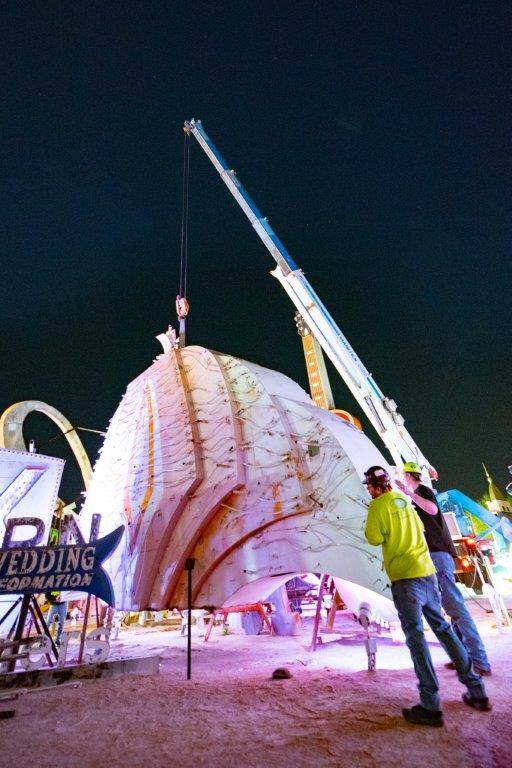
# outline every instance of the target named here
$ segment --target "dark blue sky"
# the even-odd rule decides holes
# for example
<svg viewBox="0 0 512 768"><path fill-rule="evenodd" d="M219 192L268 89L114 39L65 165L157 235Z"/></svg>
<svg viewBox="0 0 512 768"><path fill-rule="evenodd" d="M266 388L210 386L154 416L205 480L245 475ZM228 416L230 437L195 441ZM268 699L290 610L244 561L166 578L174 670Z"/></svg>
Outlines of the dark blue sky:
<svg viewBox="0 0 512 768"><path fill-rule="evenodd" d="M4 6L1 54L4 74L1 189L3 285L1 306L2 368L0 408L20 399L39 398L56 405L76 424L104 429L126 386L160 351L154 336L173 321L179 269L182 126L184 118L199 118L315 287L385 393L396 399L410 431L441 474L440 488L457 486L476 495L484 489L480 461L485 460L498 482L506 483L506 465L512 462L511 429L511 116L511 10L508 3L460 2L443 3L321 2L268 3L82 2L18 3ZM306 377L290 301L269 273L271 259L197 145L192 144L191 177L189 341L238 355L283 372L305 385ZM332 375L337 405L359 413L347 389ZM56 431L35 419L30 427L41 444Z"/></svg>

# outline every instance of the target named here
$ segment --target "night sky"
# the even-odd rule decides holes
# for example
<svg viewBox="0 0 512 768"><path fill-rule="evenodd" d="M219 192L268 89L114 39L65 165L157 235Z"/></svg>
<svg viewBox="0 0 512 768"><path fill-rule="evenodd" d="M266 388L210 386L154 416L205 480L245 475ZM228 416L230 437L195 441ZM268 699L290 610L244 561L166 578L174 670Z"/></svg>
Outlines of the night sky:
<svg viewBox="0 0 512 768"><path fill-rule="evenodd" d="M511 461L511 152L511 11L509 3L259 2L85 2L3 3L2 40L1 241L2 265L0 408L31 397L54 404L76 425L104 430L130 380L147 367L161 349L154 337L175 321L174 304L179 278L183 120L198 117L324 301L385 394L395 399L412 435L440 473L439 489L457 487L478 497L485 489L481 461L504 486ZM192 140L190 213L188 342L227 352L281 371L306 386L306 375L289 299L269 272L272 260L196 142ZM57 428L34 415L27 423L27 437L36 437L40 451L66 455L63 439L50 442ZM342 381L331 372L337 406L360 413ZM72 465L65 480L68 499L79 485ZM94 457L101 441L91 434L84 441Z"/></svg>

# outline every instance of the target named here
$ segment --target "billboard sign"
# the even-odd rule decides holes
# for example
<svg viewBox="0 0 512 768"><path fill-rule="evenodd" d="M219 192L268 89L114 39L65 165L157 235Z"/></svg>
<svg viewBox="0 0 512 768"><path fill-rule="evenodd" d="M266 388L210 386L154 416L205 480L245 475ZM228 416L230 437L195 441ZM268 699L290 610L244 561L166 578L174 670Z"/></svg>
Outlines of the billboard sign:
<svg viewBox="0 0 512 768"><path fill-rule="evenodd" d="M4 448L0 448L0 547L43 546L47 543L64 465L64 461L55 457ZM0 595L0 621L16 599L12 595ZM17 613L13 613L12 620L16 618Z"/></svg>
<svg viewBox="0 0 512 768"><path fill-rule="evenodd" d="M110 605L114 605L114 594L110 578L100 565L107 559L117 546L125 529L121 526L108 535L94 541L80 545L7 547L0 549L0 595L31 594L74 589L95 595Z"/></svg>
<svg viewBox="0 0 512 768"><path fill-rule="evenodd" d="M39 454L0 448L0 547L11 546L34 546L43 545L47 543L65 460Z"/></svg>

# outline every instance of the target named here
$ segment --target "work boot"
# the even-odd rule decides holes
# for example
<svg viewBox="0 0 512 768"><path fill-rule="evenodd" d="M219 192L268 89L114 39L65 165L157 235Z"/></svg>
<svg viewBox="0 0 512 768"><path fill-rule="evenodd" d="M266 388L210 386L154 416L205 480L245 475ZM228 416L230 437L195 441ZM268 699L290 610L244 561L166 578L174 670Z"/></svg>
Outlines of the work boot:
<svg viewBox="0 0 512 768"><path fill-rule="evenodd" d="M435 711L427 709L420 704L414 706L411 708L402 708L402 715L406 721L413 724L430 726L435 727L442 727L444 724L442 711Z"/></svg>
<svg viewBox="0 0 512 768"><path fill-rule="evenodd" d="M493 673L492 672L491 668L483 668L477 665L473 664L473 669L476 674L480 676L489 676Z"/></svg>
<svg viewBox="0 0 512 768"><path fill-rule="evenodd" d="M462 698L465 704L480 711L492 711L492 705L487 697L483 698L473 698L468 691L462 694Z"/></svg>

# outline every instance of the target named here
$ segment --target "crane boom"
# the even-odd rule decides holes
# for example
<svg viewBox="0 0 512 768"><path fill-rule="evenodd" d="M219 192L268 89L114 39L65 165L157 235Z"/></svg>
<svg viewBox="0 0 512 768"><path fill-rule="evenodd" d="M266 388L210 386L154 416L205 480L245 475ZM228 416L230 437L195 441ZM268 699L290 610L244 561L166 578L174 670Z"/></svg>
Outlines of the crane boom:
<svg viewBox="0 0 512 768"><path fill-rule="evenodd" d="M229 169L222 156L204 130L201 121L193 119L184 123L184 131L194 136L220 175L222 179L244 212L277 265L271 273L280 283L320 344L388 449L395 464L399 467L405 461L415 461L428 471L433 471L429 463L405 427L403 417L398 413L396 403L384 395L306 278L257 206L236 176L235 172Z"/></svg>
<svg viewBox="0 0 512 768"><path fill-rule="evenodd" d="M298 333L301 338L307 373L311 397L314 403L319 407L330 411L335 408L332 392L326 368L322 349L299 312L295 312L295 321Z"/></svg>

